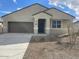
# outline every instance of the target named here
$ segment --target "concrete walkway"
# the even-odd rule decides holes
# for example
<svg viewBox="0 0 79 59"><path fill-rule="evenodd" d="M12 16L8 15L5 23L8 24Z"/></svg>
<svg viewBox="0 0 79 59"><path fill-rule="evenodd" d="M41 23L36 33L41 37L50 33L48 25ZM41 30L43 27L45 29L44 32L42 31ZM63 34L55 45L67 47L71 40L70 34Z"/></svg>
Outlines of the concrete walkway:
<svg viewBox="0 0 79 59"><path fill-rule="evenodd" d="M20 33L16 34L18 33L14 34L12 33L9 33L5 34L0 34L0 59L22 59L27 48L30 40L32 36L32 34L18 34Z"/></svg>

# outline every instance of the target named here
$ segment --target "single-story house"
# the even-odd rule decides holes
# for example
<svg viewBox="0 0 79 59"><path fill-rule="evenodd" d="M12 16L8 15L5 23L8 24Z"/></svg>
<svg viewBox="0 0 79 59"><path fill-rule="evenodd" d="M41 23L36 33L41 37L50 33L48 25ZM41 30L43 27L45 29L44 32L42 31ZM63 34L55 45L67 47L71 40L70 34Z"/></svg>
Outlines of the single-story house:
<svg viewBox="0 0 79 59"><path fill-rule="evenodd" d="M74 27L76 32L79 32L79 21L75 21L77 22L74 22Z"/></svg>
<svg viewBox="0 0 79 59"><path fill-rule="evenodd" d="M79 27L79 21L75 21L77 22L74 22L74 24L78 29Z"/></svg>
<svg viewBox="0 0 79 59"><path fill-rule="evenodd" d="M3 21L0 17L0 33L4 32L3 31Z"/></svg>
<svg viewBox="0 0 79 59"><path fill-rule="evenodd" d="M67 31L67 25L71 23L72 23L72 22L75 17L58 9L56 8L48 8L40 4L36 3L32 5L24 8L20 10L16 11L6 15L2 16L3 22L3 32L5 33L9 32L10 33L31 33L40 34L40 33L44 34L55 33L53 34L57 33L55 34L60 33L66 33Z"/></svg>

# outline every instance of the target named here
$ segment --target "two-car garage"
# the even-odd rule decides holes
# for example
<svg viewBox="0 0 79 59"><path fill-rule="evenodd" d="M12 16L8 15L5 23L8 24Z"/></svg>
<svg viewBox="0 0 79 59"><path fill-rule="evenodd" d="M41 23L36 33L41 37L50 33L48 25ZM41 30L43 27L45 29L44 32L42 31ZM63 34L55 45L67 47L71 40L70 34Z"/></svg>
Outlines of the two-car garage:
<svg viewBox="0 0 79 59"><path fill-rule="evenodd" d="M8 32L11 33L33 33L34 29L33 31L33 22L8 22Z"/></svg>

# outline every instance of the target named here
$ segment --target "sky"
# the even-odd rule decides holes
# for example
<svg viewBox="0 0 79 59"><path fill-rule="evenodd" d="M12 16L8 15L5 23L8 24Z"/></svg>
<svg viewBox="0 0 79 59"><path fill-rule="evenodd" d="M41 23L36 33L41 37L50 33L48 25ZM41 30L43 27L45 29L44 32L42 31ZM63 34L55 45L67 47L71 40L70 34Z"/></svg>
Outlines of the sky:
<svg viewBox="0 0 79 59"><path fill-rule="evenodd" d="M79 13L78 10L79 12L78 6L79 8L79 2L78 4L79 1L77 0L0 0L0 16L2 16L10 13L14 11L19 10L30 5L35 4L33 3L38 3L43 5L49 8L54 7L59 9L74 16L75 16L78 21L79 17ZM75 3L74 4L74 2L75 2Z"/></svg>

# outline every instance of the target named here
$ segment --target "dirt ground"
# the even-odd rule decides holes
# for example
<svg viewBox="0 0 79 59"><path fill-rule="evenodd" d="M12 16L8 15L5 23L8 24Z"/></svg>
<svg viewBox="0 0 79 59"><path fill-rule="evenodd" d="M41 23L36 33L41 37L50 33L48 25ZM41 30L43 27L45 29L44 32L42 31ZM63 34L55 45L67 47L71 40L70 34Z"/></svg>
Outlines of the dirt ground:
<svg viewBox="0 0 79 59"><path fill-rule="evenodd" d="M79 59L79 44L74 45L72 49L69 49L71 48L66 45L68 44L57 44L57 41L50 40L46 41L44 40L46 39L42 38L38 40L39 39L34 39L32 38L29 45L27 50L24 55L23 59ZM65 39L64 37L63 40ZM78 40L79 38L77 39ZM78 42L78 41L77 41L77 42Z"/></svg>

